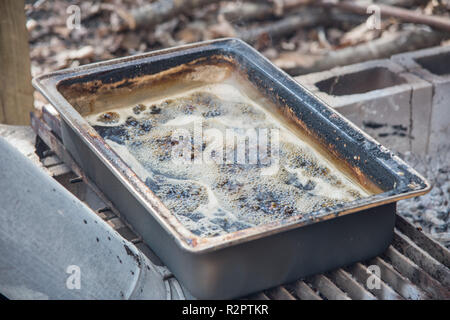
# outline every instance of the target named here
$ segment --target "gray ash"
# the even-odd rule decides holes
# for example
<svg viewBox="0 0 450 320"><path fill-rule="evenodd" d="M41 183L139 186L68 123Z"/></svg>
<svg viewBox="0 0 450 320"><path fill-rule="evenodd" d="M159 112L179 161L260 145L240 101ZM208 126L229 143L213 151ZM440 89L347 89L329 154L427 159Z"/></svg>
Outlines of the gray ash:
<svg viewBox="0 0 450 320"><path fill-rule="evenodd" d="M404 159L407 162L420 173L424 175L433 186L432 190L426 195L405 200L398 201L398 212L407 219L425 232L448 248L450 248L450 232L449 227L450 205L450 146L440 150L432 155L418 155L410 153L405 154Z"/></svg>

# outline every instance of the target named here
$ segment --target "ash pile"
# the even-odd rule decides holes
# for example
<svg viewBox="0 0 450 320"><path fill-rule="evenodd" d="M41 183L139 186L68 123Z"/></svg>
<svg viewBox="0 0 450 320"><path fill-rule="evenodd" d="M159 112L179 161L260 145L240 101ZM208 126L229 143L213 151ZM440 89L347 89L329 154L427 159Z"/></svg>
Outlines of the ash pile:
<svg viewBox="0 0 450 320"><path fill-rule="evenodd" d="M450 248L450 232L449 228L450 206L450 147L448 146L431 155L419 155L411 153L405 153L404 160L426 177L433 187L429 193L423 196L403 200L398 202L398 212L425 232L429 234L436 240L442 243L446 248Z"/></svg>

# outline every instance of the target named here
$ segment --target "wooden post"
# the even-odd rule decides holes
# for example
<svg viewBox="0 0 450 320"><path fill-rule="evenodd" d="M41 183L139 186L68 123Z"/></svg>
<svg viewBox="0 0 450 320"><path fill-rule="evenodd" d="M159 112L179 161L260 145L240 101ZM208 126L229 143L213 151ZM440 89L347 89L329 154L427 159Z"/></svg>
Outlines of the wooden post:
<svg viewBox="0 0 450 320"><path fill-rule="evenodd" d="M24 0L0 0L0 123L23 125L30 125L29 113L33 110L33 89L31 83L31 74L28 39L28 34L25 23Z"/></svg>

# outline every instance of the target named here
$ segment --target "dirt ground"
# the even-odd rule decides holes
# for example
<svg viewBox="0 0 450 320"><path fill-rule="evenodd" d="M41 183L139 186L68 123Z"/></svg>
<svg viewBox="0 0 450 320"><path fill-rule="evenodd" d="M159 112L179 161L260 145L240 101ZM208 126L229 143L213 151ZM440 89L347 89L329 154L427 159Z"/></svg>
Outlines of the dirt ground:
<svg viewBox="0 0 450 320"><path fill-rule="evenodd" d="M385 37L397 34L404 30L424 27L402 22L394 18L382 19L379 24L371 28L367 21L370 15L360 15L338 10L312 6L308 4L291 7L283 6L281 0L245 1L209 1L203 6L185 9L166 20L160 22L147 15L144 20L147 24L130 27L130 21L145 9L145 5L168 2L164 0L153 1L135 0L83 1L82 0L26 1L27 26L29 33L33 76L54 70L183 44L217 38L234 36L243 38L279 66L290 71L296 67L310 64L312 60L321 58L334 51L364 44ZM450 1L390 0L375 1L375 3L392 4L426 15L432 14L450 17ZM303 1L289 0L285 3Z"/></svg>

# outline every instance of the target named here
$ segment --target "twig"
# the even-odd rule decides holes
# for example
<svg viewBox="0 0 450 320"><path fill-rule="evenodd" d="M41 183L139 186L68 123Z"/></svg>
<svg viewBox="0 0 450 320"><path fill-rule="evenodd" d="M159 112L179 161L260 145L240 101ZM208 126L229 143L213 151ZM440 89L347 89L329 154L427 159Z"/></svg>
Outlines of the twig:
<svg viewBox="0 0 450 320"><path fill-rule="evenodd" d="M382 4L394 6L399 7L411 7L419 5L423 5L427 3L429 1L427 0L377 0L375 4L378 3L382 3Z"/></svg>
<svg viewBox="0 0 450 320"><path fill-rule="evenodd" d="M302 28L314 26L323 22L326 20L326 16L318 10L309 9L301 11L294 15L285 18L262 27L246 30L242 30L237 33L237 36L247 42L251 43L256 41L262 37L276 38L289 33L294 32Z"/></svg>
<svg viewBox="0 0 450 320"><path fill-rule="evenodd" d="M253 20L264 19L273 15L274 15L274 8L266 3L260 4L248 2L244 2L239 5L236 5L231 8L225 9L220 12L225 18L229 21L239 20L240 22L245 21Z"/></svg>

